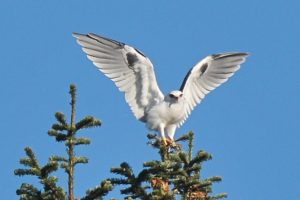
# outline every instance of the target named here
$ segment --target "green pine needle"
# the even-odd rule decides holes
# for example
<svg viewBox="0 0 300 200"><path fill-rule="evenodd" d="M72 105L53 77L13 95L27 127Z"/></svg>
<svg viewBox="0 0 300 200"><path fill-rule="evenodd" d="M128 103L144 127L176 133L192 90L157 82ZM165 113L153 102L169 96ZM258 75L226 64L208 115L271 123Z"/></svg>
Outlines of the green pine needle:
<svg viewBox="0 0 300 200"><path fill-rule="evenodd" d="M84 164L88 163L88 158L86 157L75 157L74 160L74 165L79 164Z"/></svg>
<svg viewBox="0 0 300 200"><path fill-rule="evenodd" d="M86 196L81 199L82 200L90 200L103 199L103 197L109 193L113 188L113 187L112 183L108 180L103 180L100 185L95 187L96 188L91 189L86 192Z"/></svg>
<svg viewBox="0 0 300 200"><path fill-rule="evenodd" d="M33 167L39 168L39 165L37 160L33 151L30 147L26 147L24 150L26 154L29 158L31 162L30 166Z"/></svg>
<svg viewBox="0 0 300 200"><path fill-rule="evenodd" d="M90 139L86 138L77 138L75 139L74 140L74 145L89 145L91 143Z"/></svg>
<svg viewBox="0 0 300 200"><path fill-rule="evenodd" d="M58 163L54 161L52 161L48 162L44 167L42 167L40 171L41 171L41 177L45 178L49 176L49 174L57 170L58 168Z"/></svg>
<svg viewBox="0 0 300 200"><path fill-rule="evenodd" d="M57 124L53 124L52 126L52 130L53 129L57 131L63 131L68 130L68 126L67 125Z"/></svg>
<svg viewBox="0 0 300 200"><path fill-rule="evenodd" d="M59 122L63 125L67 125L66 118L64 114L60 112L56 112L55 115L56 118L58 122Z"/></svg>
<svg viewBox="0 0 300 200"><path fill-rule="evenodd" d="M49 159L49 161L65 162L68 162L68 159L64 157L60 156L51 156Z"/></svg>
<svg viewBox="0 0 300 200"><path fill-rule="evenodd" d="M91 116L88 116L86 117L77 123L76 123L75 127L76 125L76 130L78 130L88 128L92 128L94 127L101 126L101 121Z"/></svg>

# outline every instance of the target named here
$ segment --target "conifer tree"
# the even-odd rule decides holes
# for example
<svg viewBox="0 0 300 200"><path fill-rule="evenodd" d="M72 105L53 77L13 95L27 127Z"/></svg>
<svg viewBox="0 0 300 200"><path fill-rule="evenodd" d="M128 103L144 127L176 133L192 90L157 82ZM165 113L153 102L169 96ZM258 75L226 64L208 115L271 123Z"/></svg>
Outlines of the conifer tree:
<svg viewBox="0 0 300 200"><path fill-rule="evenodd" d="M76 89L75 85L70 85L71 104L71 112L70 123L68 123L64 114L60 112L55 113L55 117L57 121L48 132L48 136L54 137L57 142L63 142L67 149L67 157L55 155L50 157L48 163L44 166L40 166L34 153L30 147L26 147L25 151L28 158L22 158L19 163L28 168L22 169L16 169L14 173L19 176L30 175L38 178L43 186L43 190L39 189L31 184L23 183L17 193L20 197L21 200L66 200L64 199L75 200L74 193L74 182L75 166L78 164L84 164L88 163L88 158L83 156L75 156L75 147L81 145L90 145L90 139L82 137L77 137L77 132L83 129L96 127L101 125L101 121L91 116L87 116L76 123L75 121L76 111ZM58 178L54 176L49 175L60 168L64 169L68 176L68 194L60 187L56 185ZM103 191L97 195L99 196L103 196L112 189L112 185L108 183L97 187Z"/></svg>
<svg viewBox="0 0 300 200"><path fill-rule="evenodd" d="M136 175L134 173L129 164L125 162L118 167L112 168L110 172L121 175L121 178L114 178L110 179L111 183L118 185L127 185L121 192L122 194L126 195L125 199L134 199L169 200L175 200L178 196L185 200L207 200L220 199L228 196L224 193L213 196L209 195L212 191L212 183L221 181L221 177L217 176L204 179L200 178L202 163L213 158L210 154L201 150L193 157L192 152L193 146L194 134L191 132L176 139L176 143L171 142L167 145L164 145L160 138L155 135L151 134L148 135L149 143L153 148L157 149L160 155L160 160L156 160L145 162L143 165L144 169ZM188 152L184 151L181 145L177 143L182 142L188 142Z"/></svg>
<svg viewBox="0 0 300 200"><path fill-rule="evenodd" d="M122 186L120 193L124 195L124 199L161 200L174 200L179 198L183 200L210 200L221 199L227 197L225 193L216 195L212 195L212 183L221 181L221 177L215 176L204 179L201 176L202 163L209 160L213 157L208 153L202 150L193 155L193 146L194 134L191 132L180 137L174 142L169 142L166 146L156 134L150 134L147 136L149 140L148 144L159 152L159 160L144 161L142 172L135 173L131 166L126 162L121 163L119 167L110 168L112 173L119 176L101 181L99 185L91 189L87 190L86 194L81 200L100 200L118 185ZM83 129L96 127L101 125L101 121L89 115L75 123L76 109L76 89L75 85L70 85L71 104L71 111L70 122L68 123L64 114L60 112L55 113L55 117L57 121L48 132L48 135L54 138L57 142L62 143L66 146L67 156L61 155L54 155L50 157L45 165L41 165L30 147L25 147L25 152L27 157L20 159L20 164L24 165L25 168L16 169L14 173L19 176L27 175L36 177L42 185L38 187L28 183L23 183L16 192L19 196L21 200L75 200L74 191L75 166L78 164L84 164L88 163L88 158L83 156L75 156L75 148L79 145L89 145L91 141L87 138L77 136L78 131ZM67 192L61 187L57 185L58 178L52 175L56 170L62 169L67 173L68 177ZM183 147L187 147L185 151Z"/></svg>

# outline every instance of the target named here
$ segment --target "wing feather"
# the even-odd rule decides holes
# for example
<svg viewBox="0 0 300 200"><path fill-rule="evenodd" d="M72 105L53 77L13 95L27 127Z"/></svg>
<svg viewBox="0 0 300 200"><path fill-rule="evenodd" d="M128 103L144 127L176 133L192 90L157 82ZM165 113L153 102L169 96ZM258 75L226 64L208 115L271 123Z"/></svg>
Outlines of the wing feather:
<svg viewBox="0 0 300 200"><path fill-rule="evenodd" d="M239 69L241 64L245 62L245 60L248 55L247 53L223 53L221 54L215 54L207 57L194 66L188 73L185 78L180 88L183 93L186 102L185 117L177 126L181 126L188 117L197 104L199 104L209 92L220 86L221 84L225 82Z"/></svg>
<svg viewBox="0 0 300 200"><path fill-rule="evenodd" d="M113 81L120 91L125 92L125 99L137 119L144 121L145 119L145 114L149 107L163 100L164 97L159 88L156 79L152 63L150 61L146 56L136 49L130 46L120 42L100 36L93 34L87 34L87 35L75 33L72 35L77 39L77 43L82 46L83 51L87 54L88 59L92 61L93 63L102 73Z"/></svg>

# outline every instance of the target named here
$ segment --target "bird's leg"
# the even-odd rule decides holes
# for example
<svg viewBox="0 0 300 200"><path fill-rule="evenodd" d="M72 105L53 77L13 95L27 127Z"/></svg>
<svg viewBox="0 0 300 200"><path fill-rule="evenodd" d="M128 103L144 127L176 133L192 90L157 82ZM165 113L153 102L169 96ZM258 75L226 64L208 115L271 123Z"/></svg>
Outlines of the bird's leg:
<svg viewBox="0 0 300 200"><path fill-rule="evenodd" d="M170 144L174 144L175 143L173 138L177 127L176 125L170 125L165 128L165 132L166 132L168 136L167 137L168 141Z"/></svg>
<svg viewBox="0 0 300 200"><path fill-rule="evenodd" d="M165 136L164 129L163 125L161 123L159 126L159 132L160 134L164 145L167 145L168 144Z"/></svg>

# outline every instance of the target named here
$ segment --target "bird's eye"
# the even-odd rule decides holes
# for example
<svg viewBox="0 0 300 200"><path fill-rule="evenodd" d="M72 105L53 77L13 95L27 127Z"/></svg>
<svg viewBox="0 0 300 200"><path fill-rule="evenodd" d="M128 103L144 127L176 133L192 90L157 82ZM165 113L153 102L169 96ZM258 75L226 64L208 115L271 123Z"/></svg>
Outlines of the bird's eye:
<svg viewBox="0 0 300 200"><path fill-rule="evenodd" d="M170 99L171 98L172 98L176 97L172 94L169 94Z"/></svg>
<svg viewBox="0 0 300 200"><path fill-rule="evenodd" d="M181 98L183 95L183 93L181 93L180 96Z"/></svg>

